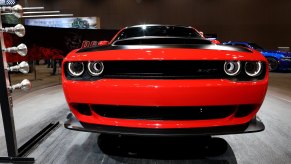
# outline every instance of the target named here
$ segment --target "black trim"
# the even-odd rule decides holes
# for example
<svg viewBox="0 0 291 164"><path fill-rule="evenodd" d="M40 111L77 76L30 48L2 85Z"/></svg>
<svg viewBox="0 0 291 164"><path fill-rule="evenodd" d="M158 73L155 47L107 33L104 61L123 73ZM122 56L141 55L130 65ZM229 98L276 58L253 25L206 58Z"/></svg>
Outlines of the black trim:
<svg viewBox="0 0 291 164"><path fill-rule="evenodd" d="M234 114L238 107L239 106L180 106L136 106L114 105L91 105L91 109L97 114L103 117L112 118L130 119L141 120L198 120L219 119L224 118ZM82 111L81 107L78 111Z"/></svg>
<svg viewBox="0 0 291 164"><path fill-rule="evenodd" d="M170 45L165 44L161 44L159 45L120 45L116 46L112 45L105 46L95 47L84 48L77 51L76 53L89 52L101 51L116 50L138 49L149 48L153 49L164 48L169 48L196 49L216 50L222 50L235 51L252 53L252 51L248 49L240 47L231 46L223 45L205 44L168 44Z"/></svg>
<svg viewBox="0 0 291 164"><path fill-rule="evenodd" d="M211 45L212 43L212 42L206 39L204 39L200 37L161 37L145 36L147 37L141 36L143 37L132 37L124 39L117 40L112 43L112 46L116 46L121 45L121 46L126 45L126 46L133 45L135 46L140 45L161 45L159 44L166 45L197 45L195 44L202 45Z"/></svg>
<svg viewBox="0 0 291 164"><path fill-rule="evenodd" d="M198 128L176 129L155 129L135 128L121 127L113 126L95 125L91 124L81 123L74 117L72 113L70 113L67 117L67 119L64 124L65 128L72 130L90 132L98 133L117 134L127 135L160 136L178 136L201 135L220 135L233 134L246 133L259 132L264 130L265 128L264 124L261 121L258 117L253 118L249 123L241 125L229 126L220 127L204 128Z"/></svg>
<svg viewBox="0 0 291 164"><path fill-rule="evenodd" d="M64 64L65 75L68 80L85 81L93 81L101 79L164 79L168 79L172 80L179 79L228 79L234 81L255 81L264 79L266 72L266 63L263 63L262 68L262 72L259 76L255 77L251 77L246 74L244 70L244 66L246 61L241 61L242 68L239 74L235 76L230 76L226 75L223 69L224 61L218 61L210 60L212 61L186 60L177 60L173 61L169 60L161 60L163 61L153 60L146 61L103 61L104 69L103 73L99 76L91 76L87 69L87 62L84 62L85 67L85 71L81 76L77 77L71 76L68 70L68 62Z"/></svg>
<svg viewBox="0 0 291 164"><path fill-rule="evenodd" d="M131 79L216 79L225 78L223 70L224 61L166 61L168 60L160 61L152 60L150 61L104 61L104 67L106 68L102 74L103 78L110 78Z"/></svg>
<svg viewBox="0 0 291 164"><path fill-rule="evenodd" d="M70 105L70 106L77 110L80 114L88 116L91 116L92 114L90 108L91 107L87 104L75 103L71 104Z"/></svg>

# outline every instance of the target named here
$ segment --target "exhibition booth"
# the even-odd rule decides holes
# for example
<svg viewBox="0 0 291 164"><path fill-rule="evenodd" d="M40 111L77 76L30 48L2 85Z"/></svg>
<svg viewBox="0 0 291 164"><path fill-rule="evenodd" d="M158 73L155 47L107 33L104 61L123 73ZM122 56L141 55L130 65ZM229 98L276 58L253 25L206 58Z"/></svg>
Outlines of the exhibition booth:
<svg viewBox="0 0 291 164"><path fill-rule="evenodd" d="M158 16L157 5L164 11L175 6L180 9L188 5L198 4L205 8L215 6L216 2L205 4L201 2L179 2L169 1L149 2L144 0L130 1L111 0L102 2L60 1L50 2L39 0L0 1L0 35L1 39L0 72L0 101L1 105L0 126L0 163L290 163L291 159L288 155L291 151L290 139L291 91L289 83L291 79L291 64L290 41L286 35L280 40L265 40L263 35L266 29L258 30L264 20L259 23L253 21L234 23L236 27L243 25L240 30L227 28L226 22L217 23L210 18L211 22L199 20L197 15L191 21L184 17L166 18L162 15ZM193 28L191 22L195 18L198 25ZM235 13L245 21L244 17L243 13ZM93 11L94 5L103 11ZM249 24L253 24L256 30L250 30ZM230 6L239 5L232 2ZM137 14L129 12L129 8ZM116 24L107 20L112 19Z"/></svg>

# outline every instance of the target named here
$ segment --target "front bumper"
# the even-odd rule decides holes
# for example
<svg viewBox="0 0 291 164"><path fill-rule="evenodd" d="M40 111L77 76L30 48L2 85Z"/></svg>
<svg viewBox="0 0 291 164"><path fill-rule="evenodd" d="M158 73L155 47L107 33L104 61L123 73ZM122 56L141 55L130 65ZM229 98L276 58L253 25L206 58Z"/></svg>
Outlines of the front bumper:
<svg viewBox="0 0 291 164"><path fill-rule="evenodd" d="M264 99L267 88L267 78L259 81L238 82L227 80L214 79L208 80L144 80L124 79L120 80L116 79L103 79L95 81L71 81L63 78L63 88L67 101L72 112L81 123L129 128L167 129L200 128L240 125L249 122L255 115L259 109ZM129 119L104 117L95 112L90 108L92 115L84 115L74 108L71 104L85 104L90 106L95 105L100 105L146 107L200 107L219 106L217 107L232 106L251 105L255 107L252 112L246 116L242 117L235 117L235 113L222 118L213 119L183 120L175 120L177 119L165 120Z"/></svg>
<svg viewBox="0 0 291 164"><path fill-rule="evenodd" d="M127 79L102 79L94 81L74 81L63 78L63 89L68 103L82 103L89 104L112 105L139 106L209 106L228 105L251 104L260 104L263 102L267 88L268 81L266 77L264 80L254 81L239 82L223 79L186 80L171 80Z"/></svg>
<svg viewBox="0 0 291 164"><path fill-rule="evenodd" d="M135 128L119 127L113 126L97 125L84 123L80 123L71 112L67 117L67 119L64 124L65 128L72 130L88 132L103 133L111 134L132 135L136 135L159 136L188 136L193 135L193 136L197 135L201 136L208 135L224 135L229 134L250 133L264 131L265 127L261 120L257 117L255 117L249 122L245 124L232 126L227 126L207 128L194 128L172 129L155 129L139 128Z"/></svg>

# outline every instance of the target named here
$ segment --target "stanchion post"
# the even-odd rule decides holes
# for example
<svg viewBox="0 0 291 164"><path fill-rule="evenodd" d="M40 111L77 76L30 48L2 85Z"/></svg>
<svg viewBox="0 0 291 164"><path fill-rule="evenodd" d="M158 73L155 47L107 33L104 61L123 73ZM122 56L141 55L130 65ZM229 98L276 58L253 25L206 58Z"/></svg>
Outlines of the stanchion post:
<svg viewBox="0 0 291 164"><path fill-rule="evenodd" d="M16 66L9 67L6 58L6 52L14 53L18 53L19 55L24 56L27 54L27 49L26 45L22 44L16 47L5 48L3 32L13 33L22 38L25 34L25 29L23 25L19 24L14 27L2 28L2 24L1 15L12 14L18 18L25 17L53 17L72 16L72 14L43 15L31 15L25 16L22 14L29 14L52 13L59 13L59 11L50 11L28 12L23 12L23 10L30 10L43 9L43 7L23 7L19 5L14 5L16 6L0 7L0 52L0 98L1 110L4 128L8 157L0 157L0 162L11 163L17 162L30 163L34 163L34 158L30 158L24 157L28 151L49 134L49 132L58 127L59 123L58 122L50 124L32 138L18 149L17 144L15 128L13 112L13 105L12 98L11 94L12 90L19 89L26 90L30 89L31 85L30 80L25 79L20 83L13 85L10 84L9 74L8 71L13 71L17 70L23 73L28 73L28 63L21 63Z"/></svg>
<svg viewBox="0 0 291 164"><path fill-rule="evenodd" d="M7 86L10 86L9 76L8 75L8 71L4 68L8 68L8 65L7 65L5 52L2 51L3 48L5 48L3 36L3 34L1 31L0 35L1 43L0 48L1 52L0 57L0 96L1 110L2 116L5 135L7 146L7 150L8 156L12 157L16 157L18 154L17 144L16 137L14 119L12 107L12 99L10 91ZM1 17L0 18L0 28L2 28L2 24Z"/></svg>

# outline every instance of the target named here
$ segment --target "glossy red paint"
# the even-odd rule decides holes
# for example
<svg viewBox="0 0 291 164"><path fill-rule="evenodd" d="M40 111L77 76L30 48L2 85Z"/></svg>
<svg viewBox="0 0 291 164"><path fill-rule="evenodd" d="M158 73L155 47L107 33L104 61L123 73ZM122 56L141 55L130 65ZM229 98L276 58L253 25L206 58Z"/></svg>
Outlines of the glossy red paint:
<svg viewBox="0 0 291 164"><path fill-rule="evenodd" d="M221 42L215 39L215 40L210 41L215 44L221 44Z"/></svg>
<svg viewBox="0 0 291 164"><path fill-rule="evenodd" d="M226 80L120 80L112 79L100 80L92 82L74 82L63 79L64 80L63 85L67 101L71 103L100 104L113 105L153 106L218 106L229 105L252 104L257 105L259 108L263 101L267 86L267 81L265 80L258 82L234 82ZM84 116L73 110L73 112L80 121L88 123L117 126L148 128L191 128L200 127L221 126L247 123L254 115L257 110L247 117L239 118L235 118L232 116L222 119L198 121L158 121L132 120L105 118L95 114L92 116Z"/></svg>
<svg viewBox="0 0 291 164"><path fill-rule="evenodd" d="M98 42L98 46L105 46L109 45L109 42L105 40L104 41L100 41Z"/></svg>
<svg viewBox="0 0 291 164"><path fill-rule="evenodd" d="M94 81L74 81L66 79L63 72L62 80L65 96L70 108L76 117L82 122L94 124L138 128L189 128L210 127L234 125L243 124L249 122L255 115L259 109L264 99L266 93L268 82L268 75L262 80L257 81L239 82L223 79L171 80L113 79L102 79ZM93 116L88 116L80 114L69 104L78 103L108 105L159 106L214 106L251 104L256 106L256 110L244 117L237 118L232 115L223 119L203 120L174 121L158 120L135 120L111 118L101 117L93 112ZM139 49L113 50L80 53L76 54L76 50L71 52L65 59L63 63L70 61L92 61L96 60L100 61L111 60L229 60L252 61L260 61L267 62L265 58L257 51L249 52L244 52L220 50L161 48L163 49L147 47Z"/></svg>

